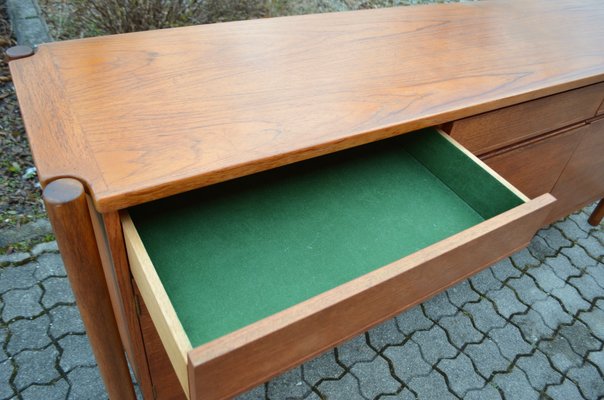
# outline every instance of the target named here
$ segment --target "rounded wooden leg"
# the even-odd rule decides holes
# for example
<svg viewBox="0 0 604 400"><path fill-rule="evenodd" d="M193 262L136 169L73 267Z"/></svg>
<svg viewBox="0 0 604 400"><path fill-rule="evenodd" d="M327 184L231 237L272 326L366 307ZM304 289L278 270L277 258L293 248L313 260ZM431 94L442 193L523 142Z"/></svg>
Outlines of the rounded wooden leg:
<svg viewBox="0 0 604 400"><path fill-rule="evenodd" d="M589 223L594 226L598 226L601 222L604 217L604 199L601 199L600 201L591 215L588 220Z"/></svg>
<svg viewBox="0 0 604 400"><path fill-rule="evenodd" d="M110 399L121 400L135 399L134 391L111 303L107 287L83 185L78 180L66 178L50 182L44 190L43 195L47 210L74 294L95 356Z"/></svg>

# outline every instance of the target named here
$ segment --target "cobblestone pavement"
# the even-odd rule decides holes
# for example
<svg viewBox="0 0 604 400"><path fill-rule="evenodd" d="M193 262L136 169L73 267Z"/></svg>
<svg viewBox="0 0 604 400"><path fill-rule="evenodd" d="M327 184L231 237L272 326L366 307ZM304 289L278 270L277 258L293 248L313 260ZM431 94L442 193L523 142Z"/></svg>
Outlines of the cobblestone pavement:
<svg viewBox="0 0 604 400"><path fill-rule="evenodd" d="M604 398L604 229L592 227L585 222L592 206L539 232L529 247L451 289L323 355L243 395L240 399L413 399L586 399ZM29 252L0 257L0 399L102 399L106 397L55 243L39 244Z"/></svg>

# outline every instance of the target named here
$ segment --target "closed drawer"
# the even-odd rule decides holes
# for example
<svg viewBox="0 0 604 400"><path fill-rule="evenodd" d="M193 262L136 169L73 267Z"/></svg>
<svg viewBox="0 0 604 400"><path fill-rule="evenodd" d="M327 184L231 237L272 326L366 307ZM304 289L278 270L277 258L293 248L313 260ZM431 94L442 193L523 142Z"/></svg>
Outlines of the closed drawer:
<svg viewBox="0 0 604 400"><path fill-rule="evenodd" d="M454 122L449 133L464 146L474 154L481 155L547 132L553 131L592 118L596 113L602 101L604 90L604 84L597 84L538 99L460 120Z"/></svg>
<svg viewBox="0 0 604 400"><path fill-rule="evenodd" d="M547 137L507 150L499 153L487 155L483 161L531 199L542 194L551 192L587 127L583 126L559 132Z"/></svg>
<svg viewBox="0 0 604 400"><path fill-rule="evenodd" d="M549 194L530 200L443 133L430 129L221 184L128 210L122 221L132 274L183 389L191 399L223 399L249 389L441 291L526 245L545 219L554 200Z"/></svg>
<svg viewBox="0 0 604 400"><path fill-rule="evenodd" d="M560 177L553 188L552 193L558 199L547 222L552 222L567 215L596 200L604 198L604 116L588 124L571 158L565 167Z"/></svg>

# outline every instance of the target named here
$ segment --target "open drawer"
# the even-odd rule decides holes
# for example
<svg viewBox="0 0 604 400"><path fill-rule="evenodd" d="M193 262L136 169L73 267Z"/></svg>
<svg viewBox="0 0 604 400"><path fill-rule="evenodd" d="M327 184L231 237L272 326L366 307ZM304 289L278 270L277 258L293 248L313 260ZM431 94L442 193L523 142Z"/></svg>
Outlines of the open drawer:
<svg viewBox="0 0 604 400"><path fill-rule="evenodd" d="M423 301L526 245L545 219L555 199L548 193L531 201L450 138L432 128L242 178L129 209L121 216L132 273L182 386L190 399L220 399L236 395L302 362L396 314Z"/></svg>

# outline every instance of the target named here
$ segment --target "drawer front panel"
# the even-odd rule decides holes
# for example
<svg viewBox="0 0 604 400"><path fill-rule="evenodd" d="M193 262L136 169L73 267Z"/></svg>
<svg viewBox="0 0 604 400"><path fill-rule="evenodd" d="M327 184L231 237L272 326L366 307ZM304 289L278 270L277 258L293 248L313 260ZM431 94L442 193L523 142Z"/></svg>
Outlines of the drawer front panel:
<svg viewBox="0 0 604 400"><path fill-rule="evenodd" d="M460 120L454 122L450 131L450 135L475 154L481 155L541 134L559 129L592 118L600 106L604 89L604 84L597 84L524 103Z"/></svg>
<svg viewBox="0 0 604 400"><path fill-rule="evenodd" d="M580 142L551 193L558 199L550 217L550 221L554 221L569 214L587 204L604 197L604 117L589 124Z"/></svg>
<svg viewBox="0 0 604 400"><path fill-rule="evenodd" d="M530 198L536 197L542 194L551 192L556 182L580 140L582 134L586 131L588 126L584 126L570 130L500 153L485 158L482 160Z"/></svg>

